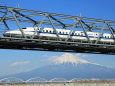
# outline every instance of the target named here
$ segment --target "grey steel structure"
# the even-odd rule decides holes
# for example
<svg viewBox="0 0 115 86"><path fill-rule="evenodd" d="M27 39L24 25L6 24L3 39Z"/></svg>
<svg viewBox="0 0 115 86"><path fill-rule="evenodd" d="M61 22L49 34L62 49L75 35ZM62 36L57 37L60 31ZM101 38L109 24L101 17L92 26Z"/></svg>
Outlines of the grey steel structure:
<svg viewBox="0 0 115 86"><path fill-rule="evenodd" d="M115 21L106 20L90 18L75 16L67 15L52 13L36 11L23 9L15 8L4 6L0 6L0 33L2 33L2 32L14 29L19 29L21 32L23 37L22 38L8 37L1 36L0 39L0 48L15 49L22 49L35 50L52 51L69 52L73 52L88 53L107 54L115 54L115 43L104 43L100 42L100 40L102 36L102 34L106 32L111 34L113 39L115 40L115 35L114 37L115 31ZM39 27L49 27L53 28L54 32L56 33L57 39L55 40L37 38L37 39L34 37L37 32L38 36L39 36L40 32L39 34L37 31ZM79 41L75 42L75 41L71 39L72 34L77 30L81 31L85 34L87 41L88 42ZM38 27L35 32L33 36L31 38L27 38L22 29L22 28L30 26L31 27ZM69 29L70 31L66 40L61 39L56 29L58 28L65 29ZM96 41L95 42L91 41L87 33L87 31L95 32L99 32L100 34ZM44 29L42 28L39 30L41 31Z"/></svg>

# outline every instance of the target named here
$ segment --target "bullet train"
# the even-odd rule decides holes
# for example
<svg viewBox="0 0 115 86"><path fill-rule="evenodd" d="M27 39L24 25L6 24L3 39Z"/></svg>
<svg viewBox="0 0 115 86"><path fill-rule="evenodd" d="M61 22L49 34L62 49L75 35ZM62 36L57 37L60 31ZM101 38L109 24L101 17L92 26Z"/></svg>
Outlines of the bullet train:
<svg viewBox="0 0 115 86"><path fill-rule="evenodd" d="M35 33L35 38L39 38L48 39L54 40L58 37L57 36L54 30L52 29L54 28L41 28L41 27L38 29L36 35L35 32L37 28L38 27L25 27L27 28L22 28L23 31L26 37L28 37L28 38L33 36ZM70 38L71 36L71 40L76 41L82 40L83 41L87 41L87 39L83 31L75 31L71 34ZM22 34L20 30L10 30L6 32L3 34L5 37L22 37ZM110 43L114 43L114 41L111 34L107 33L103 33L101 37L100 42ZM64 29L56 29L57 33L58 33L60 38L63 40L67 39L68 35L70 32L70 30ZM90 40L95 42L98 38L99 34L98 32L90 32L88 31L87 33L89 37ZM38 34L39 32L39 36Z"/></svg>

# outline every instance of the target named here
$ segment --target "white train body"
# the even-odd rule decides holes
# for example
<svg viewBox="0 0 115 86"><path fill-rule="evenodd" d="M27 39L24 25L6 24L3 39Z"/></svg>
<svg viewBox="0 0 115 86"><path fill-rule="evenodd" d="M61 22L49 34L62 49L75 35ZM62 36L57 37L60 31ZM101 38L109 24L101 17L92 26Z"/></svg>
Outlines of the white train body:
<svg viewBox="0 0 115 86"><path fill-rule="evenodd" d="M56 32L55 34L53 28L43 28L41 32L38 28L37 34L36 32L35 37L41 37L41 38L44 37L50 39L56 39L57 37ZM83 31L74 31L76 32L72 33L71 38L72 40L77 41L78 40L87 41L87 39ZM21 31L19 30L11 30L4 33L5 38L6 37L21 37L22 35ZM37 28L38 27L25 27L27 28L23 28L23 31L27 38L28 37L32 37L34 34ZM111 34L107 33L105 33L102 35L102 39L101 37L100 42L102 42L113 43L114 41ZM70 30L62 29L56 29L57 33L58 33L60 38L65 40L68 36L68 35L70 32ZM99 33L97 32L87 32L88 35L90 40L95 41L98 39L99 35ZM40 33L39 36L38 35L38 33Z"/></svg>

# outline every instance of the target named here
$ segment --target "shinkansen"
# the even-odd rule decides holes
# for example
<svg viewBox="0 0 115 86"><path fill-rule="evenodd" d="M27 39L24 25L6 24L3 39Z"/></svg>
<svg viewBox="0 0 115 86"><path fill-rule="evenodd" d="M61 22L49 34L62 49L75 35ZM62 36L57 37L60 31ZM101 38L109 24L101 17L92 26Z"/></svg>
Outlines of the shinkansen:
<svg viewBox="0 0 115 86"><path fill-rule="evenodd" d="M38 27L25 27L27 28L22 28L23 31L26 36L26 37L30 37L34 35L35 35L36 39L37 37L52 39L56 39L57 37L55 31L54 32L53 28L42 28L42 32L40 29L40 27L38 30L36 34L34 34L37 28ZM71 39L75 41L82 40L83 41L87 41L87 39L83 31L73 31L75 32L71 34ZM22 37L22 34L20 30L10 30L4 33L5 38L6 37ZM101 37L100 42L102 42L113 43L114 41L111 34L107 33L103 33ZM68 35L70 32L70 30L64 29L56 29L57 33L58 33L60 38L64 40L68 37ZM95 41L96 41L99 36L99 33L97 32L87 32L88 36L89 36L90 40ZM38 35L38 33L40 33L39 36Z"/></svg>

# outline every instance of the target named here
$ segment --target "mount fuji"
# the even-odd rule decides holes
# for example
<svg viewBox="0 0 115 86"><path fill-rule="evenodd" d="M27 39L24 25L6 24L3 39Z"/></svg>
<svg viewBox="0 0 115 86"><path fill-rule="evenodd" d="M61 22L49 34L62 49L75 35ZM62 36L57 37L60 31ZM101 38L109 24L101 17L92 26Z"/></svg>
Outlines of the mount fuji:
<svg viewBox="0 0 115 86"><path fill-rule="evenodd" d="M32 71L20 73L19 74L9 75L5 77L15 77L20 78L24 80L26 80L33 77L33 78L35 77L39 77L44 78L48 80L55 78L64 78L70 80L74 78L92 78L107 79L115 79L115 69L110 68L106 67L103 66L95 63L90 62L73 55L73 54L66 53L59 57L56 57L56 56L49 59L53 62L52 63L46 66L36 69L32 70Z"/></svg>

